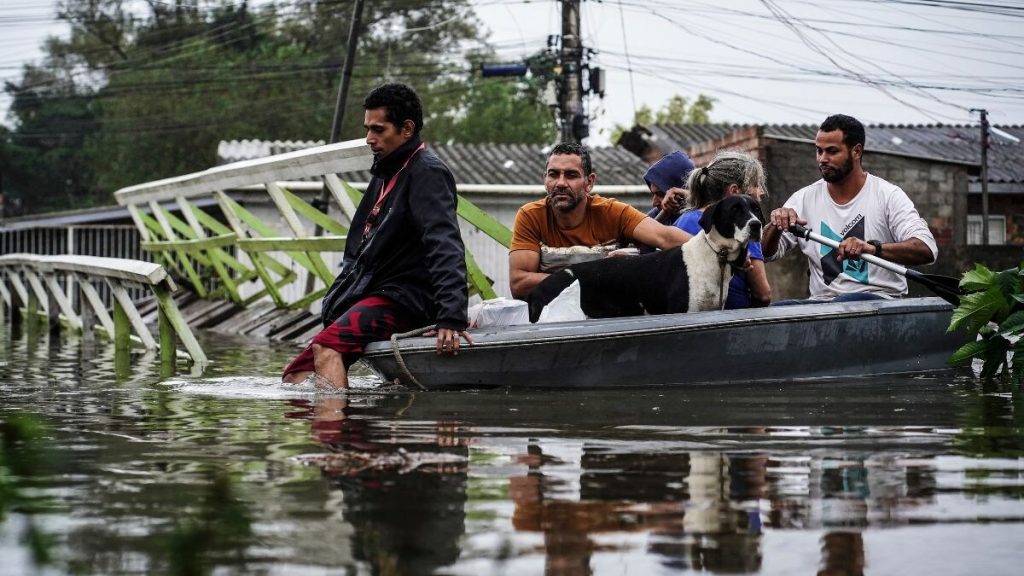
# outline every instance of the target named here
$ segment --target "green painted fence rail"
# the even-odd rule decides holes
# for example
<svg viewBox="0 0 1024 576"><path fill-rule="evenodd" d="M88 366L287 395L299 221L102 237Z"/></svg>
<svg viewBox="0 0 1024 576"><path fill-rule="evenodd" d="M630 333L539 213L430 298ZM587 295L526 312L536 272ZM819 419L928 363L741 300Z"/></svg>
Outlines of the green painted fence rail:
<svg viewBox="0 0 1024 576"><path fill-rule="evenodd" d="M232 163L190 174L127 187L115 192L116 201L127 208L142 237L142 246L202 298L226 299L244 306L269 298L277 308L303 309L320 300L337 274L323 257L327 254L339 255L344 249L347 227L363 194L337 175L370 169L373 154L363 140L353 140L263 158ZM460 196L457 215L506 247L511 243L509 229ZM287 188L287 183L311 179L320 179L328 193L330 209L327 215ZM265 192L266 205L274 210L273 218L266 219L232 199L229 191L255 187ZM467 250L467 262L470 290L485 299L497 296L490 281ZM180 218L159 204L173 200L182 213ZM212 199L218 211L198 207L198 199ZM294 296L286 298L286 286ZM324 232L315 235L316 227Z"/></svg>
<svg viewBox="0 0 1024 576"><path fill-rule="evenodd" d="M49 320L49 329L54 330L62 326L89 335L96 331L106 334L115 343L115 364L126 364L133 345L149 350L159 350L162 365L172 372L178 355L187 356L197 366L206 366L207 358L171 296L178 288L164 268L156 263L128 259L67 255L8 254L0 257L0 297L2 301L2 311L10 315L12 322L28 321L30 329L42 321ZM129 293L129 287L140 287L149 291L157 303L158 336L154 338ZM111 297L111 306L105 302L96 288L104 284ZM176 350L179 341L185 350Z"/></svg>

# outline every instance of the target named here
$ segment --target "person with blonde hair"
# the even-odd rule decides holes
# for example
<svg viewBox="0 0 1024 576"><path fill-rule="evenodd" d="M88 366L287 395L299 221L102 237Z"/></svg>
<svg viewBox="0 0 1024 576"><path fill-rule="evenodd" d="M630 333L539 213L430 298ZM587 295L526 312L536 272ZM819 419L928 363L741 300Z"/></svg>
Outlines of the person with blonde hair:
<svg viewBox="0 0 1024 576"><path fill-rule="evenodd" d="M689 191L687 208L673 224L684 231L696 235L700 230L699 220L705 209L727 196L745 194L760 203L767 194L765 172L760 162L751 155L737 151L724 151L718 153L708 165L694 170L690 173L687 185ZM751 264L747 269L734 275L731 281L725 308L730 309L767 306L771 301L771 289L768 282L760 242L752 241L747 245Z"/></svg>

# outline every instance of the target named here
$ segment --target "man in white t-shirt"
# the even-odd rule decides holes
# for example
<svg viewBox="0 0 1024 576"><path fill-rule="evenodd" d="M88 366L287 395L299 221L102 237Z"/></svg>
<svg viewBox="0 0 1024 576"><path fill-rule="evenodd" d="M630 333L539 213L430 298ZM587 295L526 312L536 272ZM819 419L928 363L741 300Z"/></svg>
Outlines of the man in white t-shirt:
<svg viewBox="0 0 1024 576"><path fill-rule="evenodd" d="M762 249L767 261L778 259L796 245L809 258L811 300L780 301L774 304L846 301L897 298L908 293L905 276L866 263L860 256L870 254L907 266L935 263L938 254L935 240L926 222L919 215L913 203L900 187L865 172L861 165L866 133L861 122L847 115L832 115L822 123L815 139L816 156L822 179L798 191L789 198L783 207L772 211L762 237ZM794 224L805 225L822 235L840 242L837 250L809 240L799 240L787 230Z"/></svg>

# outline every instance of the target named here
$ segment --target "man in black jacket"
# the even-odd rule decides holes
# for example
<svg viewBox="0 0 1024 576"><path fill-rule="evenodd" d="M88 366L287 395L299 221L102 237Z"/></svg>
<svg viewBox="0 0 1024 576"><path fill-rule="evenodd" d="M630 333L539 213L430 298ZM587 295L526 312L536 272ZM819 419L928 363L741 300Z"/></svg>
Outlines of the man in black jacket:
<svg viewBox="0 0 1024 576"><path fill-rule="evenodd" d="M392 334L431 324L437 324L437 353L457 355L461 337L473 344L467 332L467 279L464 248L456 216L457 197L454 178L446 165L422 144L419 134L423 125L422 105L416 93L404 84L386 84L371 91L364 101L366 140L374 155L371 179L349 229L341 271L324 298L321 313L325 329L314 337L309 347L285 367L283 379L285 383L299 383L315 372L318 386L348 387L347 369L360 357L367 343L389 339Z"/></svg>

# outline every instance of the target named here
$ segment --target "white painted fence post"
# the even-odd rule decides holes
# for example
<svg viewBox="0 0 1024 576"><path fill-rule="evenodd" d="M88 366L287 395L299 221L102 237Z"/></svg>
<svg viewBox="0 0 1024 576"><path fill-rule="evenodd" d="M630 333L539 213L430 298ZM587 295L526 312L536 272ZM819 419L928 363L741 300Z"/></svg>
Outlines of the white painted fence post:
<svg viewBox="0 0 1024 576"><path fill-rule="evenodd" d="M58 328L62 322L74 330L92 331L98 319L100 328L113 340L115 349L115 371L119 377L126 376L130 367L132 341L148 350L161 349L162 373L173 373L176 357L175 342L180 339L194 364L204 368L208 360L170 295L177 288L161 265L143 261L85 256L53 256L26 254L0 255L0 279L4 280L0 295L11 310L12 325L20 318L20 309L23 303L33 332L40 321L39 306L44 303L47 314ZM158 303L159 342L153 337L128 293L124 283L141 285L151 290ZM112 296L112 314L92 283L93 279L107 282ZM78 287L77 310L74 301L56 279L59 274L66 274L69 287L76 283ZM7 290L6 281L11 283L11 291ZM22 282L22 275L28 284Z"/></svg>

